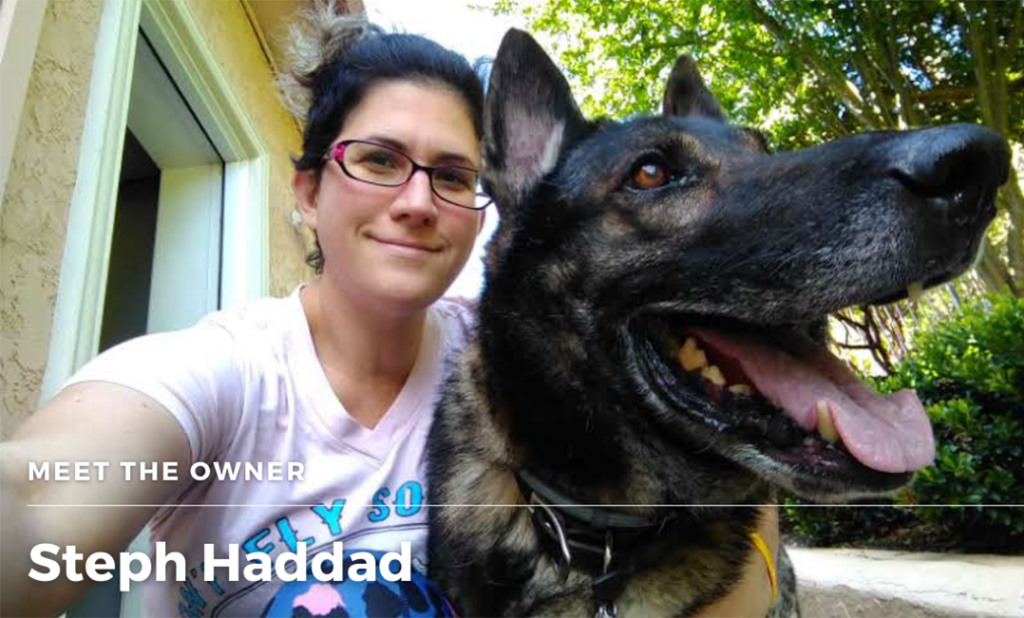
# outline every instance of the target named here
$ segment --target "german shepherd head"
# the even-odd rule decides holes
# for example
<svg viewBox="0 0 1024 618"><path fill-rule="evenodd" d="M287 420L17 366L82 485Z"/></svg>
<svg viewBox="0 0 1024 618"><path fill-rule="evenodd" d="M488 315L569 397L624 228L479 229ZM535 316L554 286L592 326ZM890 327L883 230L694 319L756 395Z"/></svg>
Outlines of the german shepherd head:
<svg viewBox="0 0 1024 618"><path fill-rule="evenodd" d="M997 134L979 127L959 125L913 131L865 133L796 152L769 153L759 133L728 123L690 57L678 59L665 90L662 114L619 122L585 120L558 68L527 34L510 30L496 55L487 92L484 183L500 212L500 226L488 248L486 282L479 306L478 333L441 397L431 440L431 503L517 504L523 501L514 475L525 470L577 503L620 505L726 505L766 503L777 486L814 500L835 501L893 491L934 458L931 424L914 392L880 395L867 387L823 345L824 317L844 307L898 301L912 289L947 282L970 266L995 211L994 196L1008 175L1009 147ZM439 506L431 510L431 570L470 614L592 613L586 573L575 579L554 567L543 576L544 556L525 509L472 509ZM723 591L745 556L743 532L754 523L753 509L682 508L690 518L686 534L671 537L682 549L644 568L671 574L672 598L654 605L641 601L661 589L635 577L622 595L648 615L688 612Z"/></svg>

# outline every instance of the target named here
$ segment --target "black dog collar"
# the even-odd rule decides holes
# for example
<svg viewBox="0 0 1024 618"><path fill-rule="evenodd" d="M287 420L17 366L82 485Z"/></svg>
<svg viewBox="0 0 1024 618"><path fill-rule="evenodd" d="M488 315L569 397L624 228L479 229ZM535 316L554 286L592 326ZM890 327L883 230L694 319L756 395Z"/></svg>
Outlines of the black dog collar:
<svg viewBox="0 0 1024 618"><path fill-rule="evenodd" d="M567 576L575 557L581 558L574 562L595 573L592 586L593 595L598 604L596 616L615 616L615 601L623 591L629 578L645 565L654 563L663 554L659 548L671 544L657 543L667 525L678 519L674 511L666 515L636 515L610 510L606 507L580 505L549 485L527 470L521 469L515 475L521 492L531 512L533 524L549 553L555 554L556 561L563 566L563 576Z"/></svg>

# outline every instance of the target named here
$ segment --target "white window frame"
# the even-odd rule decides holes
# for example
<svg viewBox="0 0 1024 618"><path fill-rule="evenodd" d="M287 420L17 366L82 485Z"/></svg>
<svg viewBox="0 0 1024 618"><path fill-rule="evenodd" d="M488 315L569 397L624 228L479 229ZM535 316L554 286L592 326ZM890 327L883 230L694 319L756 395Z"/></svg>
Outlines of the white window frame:
<svg viewBox="0 0 1024 618"><path fill-rule="evenodd" d="M22 110L38 45L47 4L47 0L2 0L0 7L0 82L3 86L0 90L0 174L0 210L2 205L11 161L19 130Z"/></svg>
<svg viewBox="0 0 1024 618"><path fill-rule="evenodd" d="M126 128L131 76L140 26L144 31L225 162L224 173L224 204L220 307L234 307L267 294L269 258L268 213L269 162L267 151L247 112L235 96L187 3L173 0L106 0L103 5L73 197L69 215L48 359L41 395L43 402L55 394L64 382L98 351L124 135Z"/></svg>

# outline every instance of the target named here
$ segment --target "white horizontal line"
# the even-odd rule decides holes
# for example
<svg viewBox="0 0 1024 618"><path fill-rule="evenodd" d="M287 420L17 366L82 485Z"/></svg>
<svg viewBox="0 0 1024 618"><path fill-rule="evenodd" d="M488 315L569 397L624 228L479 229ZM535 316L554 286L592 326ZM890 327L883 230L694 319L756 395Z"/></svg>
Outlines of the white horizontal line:
<svg viewBox="0 0 1024 618"><path fill-rule="evenodd" d="M879 504L809 504L787 505L745 504L565 504L551 504L547 506L564 508L569 507L604 508L673 508L678 507L701 508L747 508L763 506L781 506L787 508L886 508L903 509L926 508L1024 508L1022 504L929 504L907 505ZM27 504L31 508L76 508L87 507L110 508L139 507L188 508L216 508L220 507L235 508L274 508L325 507L322 503L308 504L182 504L178 505L160 504ZM402 504L403 508L423 507L472 508L491 508L495 507L514 508L525 508L529 506L525 504L452 504L448 505L432 504ZM389 504L368 504L364 505L346 504L346 508L375 508L395 505Z"/></svg>

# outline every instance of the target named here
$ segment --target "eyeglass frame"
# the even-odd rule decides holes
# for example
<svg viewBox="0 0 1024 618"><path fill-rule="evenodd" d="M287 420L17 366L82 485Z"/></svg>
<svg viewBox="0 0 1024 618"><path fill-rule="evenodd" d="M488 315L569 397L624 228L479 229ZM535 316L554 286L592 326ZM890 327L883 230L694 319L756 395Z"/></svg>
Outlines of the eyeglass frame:
<svg viewBox="0 0 1024 618"><path fill-rule="evenodd" d="M471 171L479 178L480 171L474 168L456 165L441 165L433 166L421 165L402 151L388 145L366 140L351 139L339 142L333 145L324 157L324 161L334 160L347 176L357 181L372 185L392 188L404 186L410 181L417 171L422 170L427 173L429 185L432 193L438 198L451 205L474 211L484 211L494 200L484 192L474 192L475 198L484 198L488 201L481 206L468 206L451 201L440 194L434 186L433 172L440 169L457 169ZM411 163L412 168L407 178L402 182L395 184L388 184L370 181L356 176L349 171L344 163L344 153L347 147L354 143L365 144L375 146L404 157Z"/></svg>

